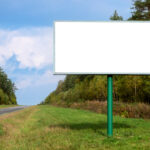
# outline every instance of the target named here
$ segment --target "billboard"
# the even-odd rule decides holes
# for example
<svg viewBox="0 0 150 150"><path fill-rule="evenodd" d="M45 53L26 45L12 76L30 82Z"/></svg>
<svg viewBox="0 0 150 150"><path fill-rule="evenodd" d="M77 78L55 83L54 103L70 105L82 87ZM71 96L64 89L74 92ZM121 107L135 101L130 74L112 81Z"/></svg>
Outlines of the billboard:
<svg viewBox="0 0 150 150"><path fill-rule="evenodd" d="M66 21L56 21L54 24L54 74L129 74L150 75L150 22L141 22L123 21L115 22L111 21L105 22L78 22L74 21L70 22Z"/></svg>

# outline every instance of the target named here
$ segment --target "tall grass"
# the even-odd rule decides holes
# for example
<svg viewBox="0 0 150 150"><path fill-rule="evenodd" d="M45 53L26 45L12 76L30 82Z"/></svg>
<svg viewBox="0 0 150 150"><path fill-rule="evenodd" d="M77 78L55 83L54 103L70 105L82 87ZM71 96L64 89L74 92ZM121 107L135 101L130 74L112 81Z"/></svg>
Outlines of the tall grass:
<svg viewBox="0 0 150 150"><path fill-rule="evenodd" d="M122 117L131 118L139 118L150 119L150 105L145 103L132 103L118 102L114 102L113 105L113 113L114 115L118 115ZM73 103L69 105L65 103L55 103L52 105L58 106L74 108L81 109L89 110L95 112L105 114L107 113L107 101L98 101L94 100L96 101L91 101L79 102Z"/></svg>

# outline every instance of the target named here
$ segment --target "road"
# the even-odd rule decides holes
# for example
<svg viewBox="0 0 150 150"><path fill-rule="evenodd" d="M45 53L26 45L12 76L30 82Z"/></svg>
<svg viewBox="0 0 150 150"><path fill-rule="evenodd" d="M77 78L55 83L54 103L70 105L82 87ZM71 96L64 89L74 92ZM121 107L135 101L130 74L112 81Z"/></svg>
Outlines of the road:
<svg viewBox="0 0 150 150"><path fill-rule="evenodd" d="M7 113L13 112L19 110L29 107L30 106L17 106L15 107L11 107L0 109L0 115Z"/></svg>

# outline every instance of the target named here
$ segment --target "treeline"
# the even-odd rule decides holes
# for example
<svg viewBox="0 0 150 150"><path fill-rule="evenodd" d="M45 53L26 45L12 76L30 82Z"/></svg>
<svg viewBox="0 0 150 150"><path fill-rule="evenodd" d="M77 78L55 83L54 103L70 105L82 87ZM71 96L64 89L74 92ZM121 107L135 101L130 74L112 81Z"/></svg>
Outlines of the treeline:
<svg viewBox="0 0 150 150"><path fill-rule="evenodd" d="M105 101L107 96L107 80L106 76L94 75L67 75L64 81L59 81L58 85L56 90L49 95L42 103L44 104L53 103L64 103L62 102L69 104L73 102L85 101L90 100L94 100ZM150 103L150 76L115 76L113 77L114 83L114 87L113 91L114 97L114 101L133 102L143 102ZM133 2L132 13L131 17L126 20L131 21L129 20L138 21L145 21L150 20L150 0L136 0L134 1ZM123 17L118 15L117 11L115 11L113 15L109 18L112 20L118 20L122 21Z"/></svg>
<svg viewBox="0 0 150 150"><path fill-rule="evenodd" d="M8 78L6 73L1 69L3 68L0 68L0 104L17 104L15 93L16 88L14 83Z"/></svg>
<svg viewBox="0 0 150 150"><path fill-rule="evenodd" d="M45 100L44 102L45 104L54 103L65 103L69 104L75 102L83 102L88 100L93 101L91 100L105 101L107 98L107 76L95 75L67 75L64 81L59 81L58 85L55 91L50 94ZM150 76L118 76L114 75L113 78L113 85L114 83L113 89L114 101L129 102L143 102L150 103Z"/></svg>

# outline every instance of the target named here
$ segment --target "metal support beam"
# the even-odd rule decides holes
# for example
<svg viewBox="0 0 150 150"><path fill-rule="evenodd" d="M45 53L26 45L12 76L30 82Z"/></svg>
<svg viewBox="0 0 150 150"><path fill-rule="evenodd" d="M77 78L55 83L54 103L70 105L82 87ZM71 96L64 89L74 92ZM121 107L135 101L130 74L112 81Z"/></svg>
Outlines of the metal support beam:
<svg viewBox="0 0 150 150"><path fill-rule="evenodd" d="M107 78L107 133L108 137L114 136L113 135L113 82L112 75L108 75Z"/></svg>

